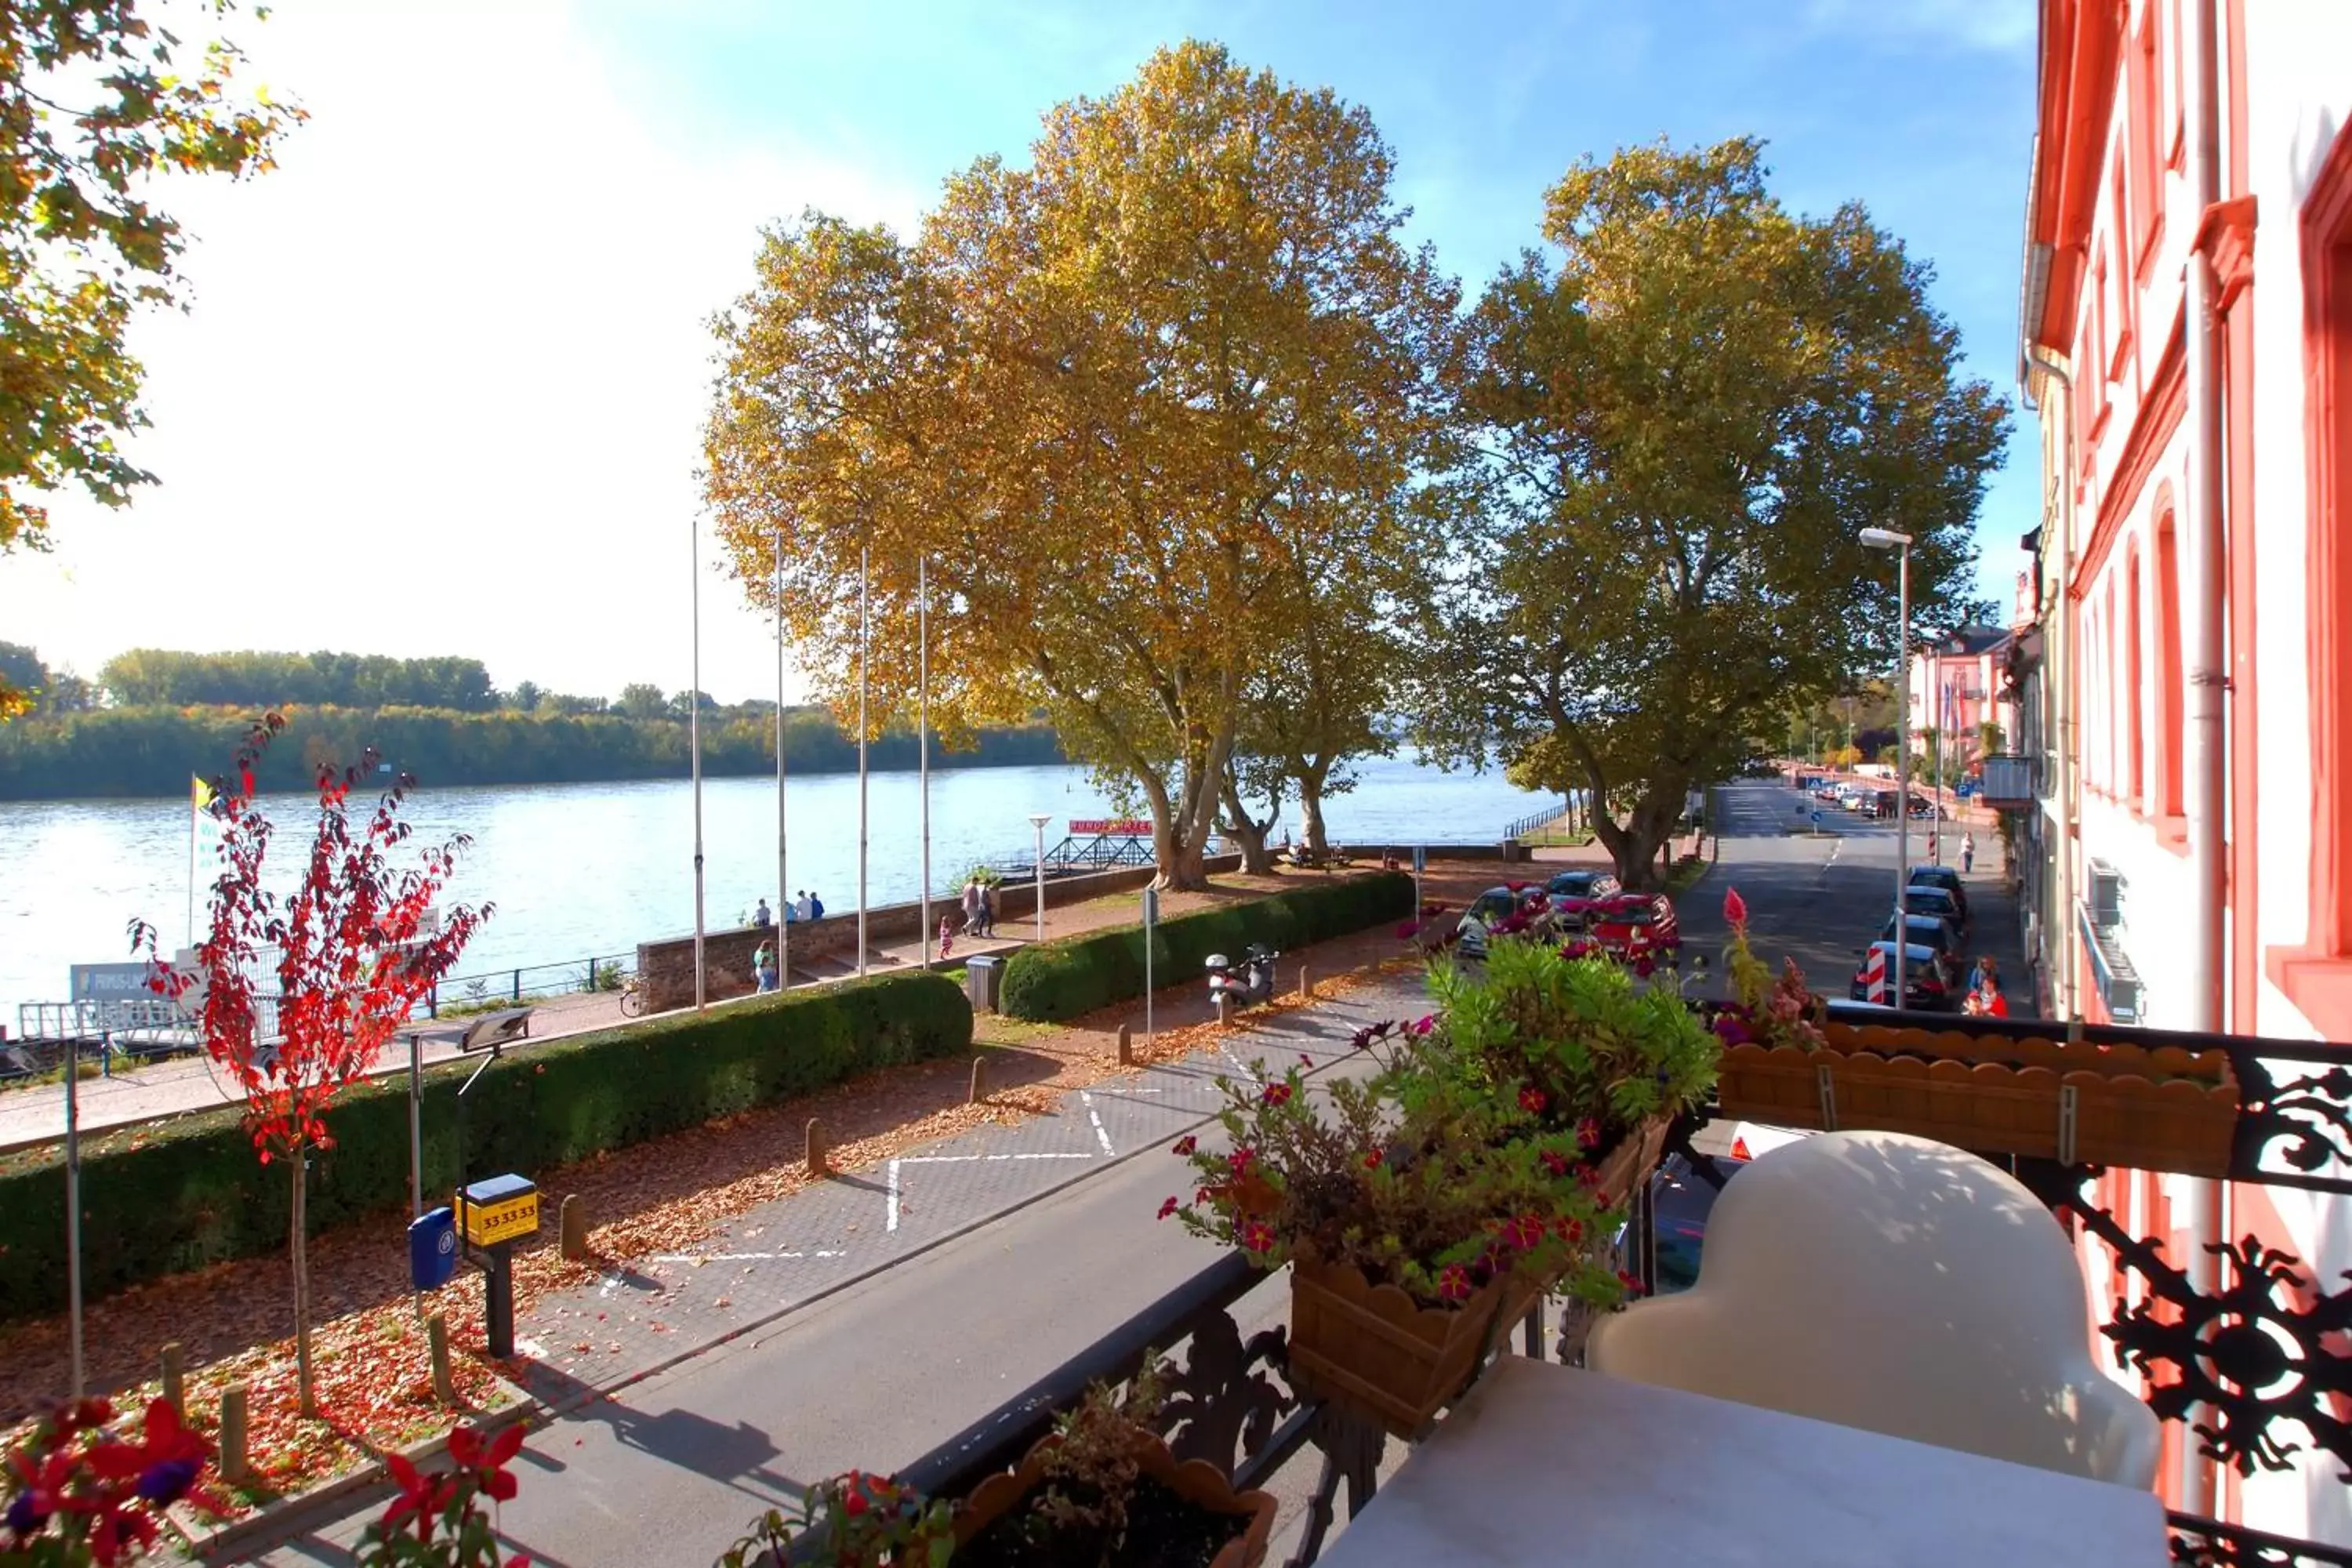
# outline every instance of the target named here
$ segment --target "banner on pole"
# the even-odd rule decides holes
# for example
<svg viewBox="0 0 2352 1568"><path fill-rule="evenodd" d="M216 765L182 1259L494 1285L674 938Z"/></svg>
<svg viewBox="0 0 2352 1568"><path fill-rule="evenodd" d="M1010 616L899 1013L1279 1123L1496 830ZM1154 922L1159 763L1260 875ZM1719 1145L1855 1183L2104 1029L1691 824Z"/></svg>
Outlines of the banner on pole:
<svg viewBox="0 0 2352 1568"><path fill-rule="evenodd" d="M1072 837L1100 836L1149 837L1153 831L1150 819L1068 819L1067 830Z"/></svg>

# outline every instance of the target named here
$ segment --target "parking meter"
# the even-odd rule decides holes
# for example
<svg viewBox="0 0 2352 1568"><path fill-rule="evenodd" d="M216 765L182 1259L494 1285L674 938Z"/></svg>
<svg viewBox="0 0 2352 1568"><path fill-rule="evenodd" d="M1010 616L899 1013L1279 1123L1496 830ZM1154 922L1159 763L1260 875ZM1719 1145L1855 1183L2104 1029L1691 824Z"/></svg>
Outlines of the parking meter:
<svg viewBox="0 0 2352 1568"><path fill-rule="evenodd" d="M538 1227L538 1196L534 1183L510 1173L476 1182L459 1190L457 1205L457 1228L466 1241L467 1259L486 1273L486 1335L488 1352L496 1360L514 1355L514 1305L511 1258L513 1244L535 1234Z"/></svg>

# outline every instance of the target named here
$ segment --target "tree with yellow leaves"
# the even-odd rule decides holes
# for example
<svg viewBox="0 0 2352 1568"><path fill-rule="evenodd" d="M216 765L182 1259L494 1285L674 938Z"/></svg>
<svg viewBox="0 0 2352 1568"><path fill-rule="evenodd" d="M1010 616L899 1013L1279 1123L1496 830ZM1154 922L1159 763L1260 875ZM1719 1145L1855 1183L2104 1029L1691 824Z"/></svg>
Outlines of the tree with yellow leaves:
<svg viewBox="0 0 2352 1568"><path fill-rule="evenodd" d="M912 706L916 562L929 563L934 715L948 731L1044 710L1071 753L1131 787L1151 814L1160 884L1194 888L1251 688L1293 629L1299 575L1378 572L1352 541L1399 537L1415 479L1447 432L1446 360L1457 293L1428 255L1401 243L1389 151L1363 110L1243 68L1215 45L1191 43L1155 54L1124 87L1053 109L1024 169L985 158L954 177L912 241L816 215L764 237L754 289L717 325L725 361L707 428L707 494L749 597L768 607L780 542L786 622L816 683L845 712L857 688L863 569L871 598L874 725Z"/></svg>

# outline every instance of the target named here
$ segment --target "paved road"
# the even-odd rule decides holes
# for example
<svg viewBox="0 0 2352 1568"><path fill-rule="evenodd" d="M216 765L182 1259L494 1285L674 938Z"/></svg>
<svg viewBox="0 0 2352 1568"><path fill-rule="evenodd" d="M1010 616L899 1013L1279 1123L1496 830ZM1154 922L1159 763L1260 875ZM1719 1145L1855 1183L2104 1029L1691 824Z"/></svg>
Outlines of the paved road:
<svg viewBox="0 0 2352 1568"><path fill-rule="evenodd" d="M1056 1116L945 1144L877 1177L845 1180L739 1220L703 1251L664 1265L665 1314L707 1328L726 1289L729 1310L756 1314L804 1303L759 1328L698 1352L534 1434L521 1460L522 1492L500 1521L509 1546L550 1565L709 1562L754 1514L808 1482L849 1468L900 1468L1146 1307L1214 1255L1151 1213L1183 1177L1164 1144L1205 1110L1208 1064L1196 1063L1097 1089ZM1840 996L1859 950L1892 902L1894 830L1848 820L1824 838L1783 837L1800 796L1781 785L1727 785L1720 797L1721 863L1681 902L1689 939L1710 951L1723 942L1722 891L1738 887L1761 952L1796 956L1818 989ZM1417 984L1402 981L1274 1021L1282 1037L1254 1037L1245 1052L1329 1061L1359 1022L1416 1011ZM264 1558L276 1565L337 1563L383 1501L380 1496ZM1971 889L1981 937L2004 963L2013 961L2014 924L1985 858ZM1279 1321L1287 1302L1280 1286L1254 1293L1235 1313L1244 1332ZM1295 1462L1281 1479L1286 1534L1310 1470ZM593 1303L548 1302L533 1328L552 1342L564 1313ZM1070 1154L1071 1161L991 1159L1014 1153ZM890 1266L843 1288L843 1280L879 1261ZM551 1375L561 1375L564 1349L551 1344Z"/></svg>

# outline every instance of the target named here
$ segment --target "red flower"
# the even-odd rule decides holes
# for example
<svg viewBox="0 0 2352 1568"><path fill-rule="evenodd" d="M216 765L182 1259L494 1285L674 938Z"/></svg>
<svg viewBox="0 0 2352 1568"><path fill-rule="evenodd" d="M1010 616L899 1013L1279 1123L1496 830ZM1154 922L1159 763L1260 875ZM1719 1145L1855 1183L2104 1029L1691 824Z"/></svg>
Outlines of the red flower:
<svg viewBox="0 0 2352 1568"><path fill-rule="evenodd" d="M1541 1215L1530 1213L1521 1215L1507 1224L1504 1232L1505 1237L1521 1250L1531 1250L1541 1244L1546 1231L1545 1223Z"/></svg>
<svg viewBox="0 0 2352 1568"><path fill-rule="evenodd" d="M1638 1277L1629 1271L1620 1270L1617 1276L1619 1281L1629 1293L1638 1295L1643 1293L1643 1288Z"/></svg>
<svg viewBox="0 0 2352 1568"><path fill-rule="evenodd" d="M1225 1189L1222 1187L1204 1186L1196 1190L1194 1204L1206 1205L1222 1196Z"/></svg>
<svg viewBox="0 0 2352 1568"><path fill-rule="evenodd" d="M1437 1281L1437 1289L1441 1299L1449 1301L1465 1300L1473 1292L1474 1288L1468 1269L1459 1263L1447 1266L1442 1270Z"/></svg>
<svg viewBox="0 0 2352 1568"><path fill-rule="evenodd" d="M1175 1215L1182 1205L1175 1195L1170 1195L1158 1211L1158 1218L1163 1220Z"/></svg>
<svg viewBox="0 0 2352 1568"><path fill-rule="evenodd" d="M1593 1200L1598 1207L1605 1209L1610 1206L1609 1197L1605 1190L1595 1187L1593 1191Z"/></svg>
<svg viewBox="0 0 2352 1568"><path fill-rule="evenodd" d="M1191 1156L1197 1149L1197 1137L1188 1134L1181 1138L1173 1145L1171 1152L1179 1156Z"/></svg>
<svg viewBox="0 0 2352 1568"><path fill-rule="evenodd" d="M1243 1227L1242 1241L1245 1250L1254 1253L1263 1253L1270 1251L1275 1242L1275 1234L1270 1225L1263 1221L1252 1220Z"/></svg>
<svg viewBox="0 0 2352 1568"><path fill-rule="evenodd" d="M1564 1216L1557 1225L1558 1233L1565 1243L1574 1245L1581 1240L1584 1227L1581 1221L1572 1216Z"/></svg>
<svg viewBox="0 0 2352 1568"><path fill-rule="evenodd" d="M1228 1165L1235 1176L1242 1176L1247 1173L1255 1158L1255 1151L1247 1146L1240 1146L1231 1152L1227 1158Z"/></svg>
<svg viewBox="0 0 2352 1568"><path fill-rule="evenodd" d="M390 1505L380 1522L386 1535L398 1531L409 1519L415 1519L419 1541L427 1539L437 1517L456 1489L455 1479L444 1474L425 1474L397 1452L385 1455L385 1463L402 1494Z"/></svg>
<svg viewBox="0 0 2352 1568"><path fill-rule="evenodd" d="M1541 1114L1548 1103L1548 1098L1540 1089L1531 1085L1523 1088L1519 1092L1518 1102L1522 1109L1531 1114Z"/></svg>
<svg viewBox="0 0 2352 1568"><path fill-rule="evenodd" d="M1302 1052L1299 1056L1298 1059L1302 1068L1309 1069L1313 1068L1315 1065L1311 1056Z"/></svg>
<svg viewBox="0 0 2352 1568"><path fill-rule="evenodd" d="M1727 921L1736 931L1743 930L1748 919L1747 907L1735 887L1727 890L1724 904L1724 914Z"/></svg>
<svg viewBox="0 0 2352 1568"><path fill-rule="evenodd" d="M1645 954L1635 959L1632 966L1636 977L1648 978L1654 974L1656 967L1654 961L1649 955Z"/></svg>
<svg viewBox="0 0 2352 1568"><path fill-rule="evenodd" d="M1565 1176L1570 1167L1568 1157L1556 1151L1548 1149L1540 1152L1539 1157L1549 1173L1556 1178Z"/></svg>
<svg viewBox="0 0 2352 1568"><path fill-rule="evenodd" d="M1597 1149L1602 1138L1601 1127L1596 1118L1587 1117L1579 1121L1576 1131L1578 1141L1580 1146L1587 1150Z"/></svg>
<svg viewBox="0 0 2352 1568"><path fill-rule="evenodd" d="M1408 1025L1409 1031L1417 1036L1425 1036L1433 1028L1435 1021L1433 1015L1426 1015Z"/></svg>
<svg viewBox="0 0 2352 1568"><path fill-rule="evenodd" d="M1286 1080L1277 1079L1266 1083L1262 1091L1262 1098L1265 1103L1271 1107L1284 1106L1293 1096L1293 1087Z"/></svg>
<svg viewBox="0 0 2352 1568"><path fill-rule="evenodd" d="M1383 1163L1384 1155L1382 1151L1377 1148L1370 1151L1363 1157L1364 1169L1371 1170L1380 1168Z"/></svg>

